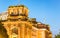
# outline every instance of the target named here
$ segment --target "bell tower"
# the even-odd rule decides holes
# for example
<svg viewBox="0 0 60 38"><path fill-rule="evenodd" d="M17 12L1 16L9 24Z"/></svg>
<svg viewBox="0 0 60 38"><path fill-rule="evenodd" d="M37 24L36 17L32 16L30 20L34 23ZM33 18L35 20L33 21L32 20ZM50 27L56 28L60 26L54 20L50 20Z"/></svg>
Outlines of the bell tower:
<svg viewBox="0 0 60 38"><path fill-rule="evenodd" d="M28 8L26 6L22 5L18 5L16 6L9 6L8 11L8 19L24 19L25 17L25 20L28 16Z"/></svg>
<svg viewBox="0 0 60 38"><path fill-rule="evenodd" d="M4 25L3 25L6 29L7 30L7 33L9 35L9 38L25 38L25 27L27 25L30 27L30 26L33 26L29 22L26 21L29 19L27 17L28 17L28 8L25 6L24 5L10 6L8 7L8 12L7 13L8 13L7 20L3 22L2 22ZM32 37L29 35L30 37ZM26 19L27 19L27 20ZM23 20L23 21L22 21ZM28 34L28 33L27 33Z"/></svg>

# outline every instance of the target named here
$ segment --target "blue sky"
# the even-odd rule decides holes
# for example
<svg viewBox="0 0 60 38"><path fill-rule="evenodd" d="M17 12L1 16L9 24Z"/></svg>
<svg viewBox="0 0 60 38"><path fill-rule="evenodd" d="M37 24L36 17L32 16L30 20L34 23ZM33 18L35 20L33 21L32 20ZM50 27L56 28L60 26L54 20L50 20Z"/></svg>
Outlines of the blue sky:
<svg viewBox="0 0 60 38"><path fill-rule="evenodd" d="M24 5L28 7L29 9L29 17L34 18L36 18L37 21L40 22L47 24L49 24L51 28L51 30L53 34L53 35L58 34L60 27L59 28L60 24L60 0L20 0L20 2L19 3ZM13 5L17 5L18 4L18 0L0 0L0 13L1 13L7 10L8 8L8 6Z"/></svg>

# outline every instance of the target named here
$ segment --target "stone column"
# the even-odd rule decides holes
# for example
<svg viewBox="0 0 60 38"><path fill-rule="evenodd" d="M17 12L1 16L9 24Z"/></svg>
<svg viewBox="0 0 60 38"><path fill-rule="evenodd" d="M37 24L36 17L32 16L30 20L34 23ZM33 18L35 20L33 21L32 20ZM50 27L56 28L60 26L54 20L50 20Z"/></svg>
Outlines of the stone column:
<svg viewBox="0 0 60 38"><path fill-rule="evenodd" d="M20 33L21 35L21 28L19 24L18 31L18 38L19 38L21 37Z"/></svg>
<svg viewBox="0 0 60 38"><path fill-rule="evenodd" d="M24 38L25 36L25 25L23 24L21 24L21 30L20 28L21 34L21 38Z"/></svg>

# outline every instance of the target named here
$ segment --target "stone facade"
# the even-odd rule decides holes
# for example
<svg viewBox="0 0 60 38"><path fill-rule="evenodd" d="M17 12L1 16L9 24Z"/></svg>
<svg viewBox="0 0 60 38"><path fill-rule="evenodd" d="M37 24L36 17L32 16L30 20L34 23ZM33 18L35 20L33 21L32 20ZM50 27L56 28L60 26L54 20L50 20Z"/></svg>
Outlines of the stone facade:
<svg viewBox="0 0 60 38"><path fill-rule="evenodd" d="M50 27L45 24L37 22L35 18L30 18L28 17L28 13L29 11L27 7L23 5L18 5L16 6L9 6L7 14L8 14L7 18L8 19L4 20L1 21L3 25L6 29L7 31L8 36L9 34L9 38L52 38L52 33L50 31Z"/></svg>

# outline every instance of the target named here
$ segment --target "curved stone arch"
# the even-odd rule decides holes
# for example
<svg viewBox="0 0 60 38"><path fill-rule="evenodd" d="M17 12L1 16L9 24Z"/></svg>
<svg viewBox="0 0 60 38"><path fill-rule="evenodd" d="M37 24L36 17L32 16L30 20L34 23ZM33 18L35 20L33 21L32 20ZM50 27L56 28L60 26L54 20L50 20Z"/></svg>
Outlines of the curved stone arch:
<svg viewBox="0 0 60 38"><path fill-rule="evenodd" d="M11 29L12 38L17 38L18 36L18 28L14 27L16 28Z"/></svg>
<svg viewBox="0 0 60 38"><path fill-rule="evenodd" d="M18 28L14 27L16 28L11 29L12 33L14 33L18 35Z"/></svg>

